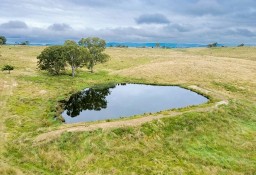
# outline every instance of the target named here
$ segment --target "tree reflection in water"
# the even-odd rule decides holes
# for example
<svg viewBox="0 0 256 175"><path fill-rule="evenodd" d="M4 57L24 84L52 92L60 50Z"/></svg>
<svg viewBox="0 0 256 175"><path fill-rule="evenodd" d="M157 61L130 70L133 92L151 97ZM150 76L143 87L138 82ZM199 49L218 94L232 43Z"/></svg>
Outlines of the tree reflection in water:
<svg viewBox="0 0 256 175"><path fill-rule="evenodd" d="M67 110L67 115L72 116L70 117L75 117L79 115L81 111L86 110L94 110L99 111L107 107L107 102L106 98L110 93L110 88L100 89L96 89L90 88L72 95L69 99L65 104L65 108L63 109Z"/></svg>

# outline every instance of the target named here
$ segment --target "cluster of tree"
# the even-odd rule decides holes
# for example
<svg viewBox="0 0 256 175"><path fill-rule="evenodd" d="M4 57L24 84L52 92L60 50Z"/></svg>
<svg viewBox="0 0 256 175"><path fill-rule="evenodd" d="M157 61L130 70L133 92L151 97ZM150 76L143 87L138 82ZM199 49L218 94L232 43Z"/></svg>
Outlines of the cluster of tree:
<svg viewBox="0 0 256 175"><path fill-rule="evenodd" d="M207 47L212 48L213 47L217 47L218 45L218 43L216 42L211 44L210 45L209 43Z"/></svg>
<svg viewBox="0 0 256 175"><path fill-rule="evenodd" d="M0 37L0 45L2 45L6 44L7 39L5 38L7 37L1 36Z"/></svg>
<svg viewBox="0 0 256 175"><path fill-rule="evenodd" d="M218 43L216 41L215 43L209 44L206 46L210 48L214 47L218 47ZM240 44L236 47L242 47L246 45L243 43L241 44ZM225 46L220 46L223 47L227 47Z"/></svg>
<svg viewBox="0 0 256 175"><path fill-rule="evenodd" d="M72 76L74 77L77 68L85 66L93 73L93 67L98 63L102 63L107 61L109 57L107 54L103 53L106 47L106 42L100 38L94 37L93 38L89 37L90 38L82 38L78 43L78 45L75 41L69 40L65 41L64 46L50 46L43 50L41 54L37 57L38 61L38 67L42 70L46 70L52 74L57 75L61 73L61 71L65 71L67 65L71 66L72 72Z"/></svg>

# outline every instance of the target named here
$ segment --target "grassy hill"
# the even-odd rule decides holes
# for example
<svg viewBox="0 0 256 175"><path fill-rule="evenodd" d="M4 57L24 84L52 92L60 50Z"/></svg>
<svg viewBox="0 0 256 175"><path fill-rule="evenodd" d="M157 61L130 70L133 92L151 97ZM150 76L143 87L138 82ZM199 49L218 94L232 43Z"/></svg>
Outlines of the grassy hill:
<svg viewBox="0 0 256 175"><path fill-rule="evenodd" d="M256 174L256 47L224 48L167 49L108 48L106 52L111 56L111 60L104 64L96 66L95 73L91 74L85 69L80 70L75 78L71 78L69 69L65 75L51 76L44 72L38 70L36 57L46 47L18 46L0 46L0 68L9 63L16 68L10 73L0 72L0 174ZM110 128L99 128L91 131L67 132L68 128L85 128L105 121L65 125L55 119L57 102L66 98L72 93L97 84L114 83L129 82L180 85L184 87L197 86L199 93L201 88L207 90L211 100L209 104L177 110L178 115L172 115L172 111L164 111L151 115L135 116L139 119L162 115L163 117L141 125ZM48 141L38 142L37 139L40 135L62 129L66 131L55 137L49 136ZM215 103L226 99L228 104L214 107ZM129 118L119 120L129 122ZM115 121L109 121L108 126Z"/></svg>

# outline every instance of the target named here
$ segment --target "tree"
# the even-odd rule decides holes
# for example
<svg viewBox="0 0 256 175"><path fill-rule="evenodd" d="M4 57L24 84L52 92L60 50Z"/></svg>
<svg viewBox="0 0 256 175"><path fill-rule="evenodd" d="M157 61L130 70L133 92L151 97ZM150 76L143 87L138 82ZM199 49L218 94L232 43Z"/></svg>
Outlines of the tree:
<svg viewBox="0 0 256 175"><path fill-rule="evenodd" d="M2 45L6 44L7 39L3 36L0 36L0 45Z"/></svg>
<svg viewBox="0 0 256 175"><path fill-rule="evenodd" d="M71 66L73 78L75 75L76 70L78 67L82 67L86 65L89 57L89 53L88 49L84 47L80 47L76 42L71 40L67 40L64 44L64 46L51 46L43 50L43 52L37 57L38 61L38 65L39 69L44 70L46 70L52 74L57 75L62 71L64 71L68 63Z"/></svg>
<svg viewBox="0 0 256 175"><path fill-rule="evenodd" d="M44 70L46 70L52 74L57 75L62 71L64 71L65 70L66 62L64 55L64 50L62 46L50 46L43 50L41 54L37 57L38 61L38 65L39 69Z"/></svg>
<svg viewBox="0 0 256 175"><path fill-rule="evenodd" d="M8 71L10 75L10 71L15 69L14 68L14 67L10 65L5 65L2 69L2 71Z"/></svg>
<svg viewBox="0 0 256 175"><path fill-rule="evenodd" d="M87 63L87 68L91 70L91 72L93 72L93 68L97 63L101 63L106 62L109 58L109 56L102 51L104 51L106 47L106 41L96 37L90 37L88 38L83 38L78 42L80 46L84 46L84 47L88 48L89 52L90 55L89 55Z"/></svg>
<svg viewBox="0 0 256 175"><path fill-rule="evenodd" d="M82 67L86 64L89 59L90 56L87 48L81 47L80 46L76 44L76 42L69 40L67 40L64 44L63 48L64 50L64 55L65 59L71 67L72 71L72 77L76 76L75 75L76 70L78 67Z"/></svg>
<svg viewBox="0 0 256 175"><path fill-rule="evenodd" d="M19 44L20 45L29 45L29 41L24 41Z"/></svg>
<svg viewBox="0 0 256 175"><path fill-rule="evenodd" d="M238 47L243 47L245 45L243 43L237 46Z"/></svg>
<svg viewBox="0 0 256 175"><path fill-rule="evenodd" d="M217 47L218 45L218 43L216 41L215 43L209 44L208 45L209 48L213 47Z"/></svg>

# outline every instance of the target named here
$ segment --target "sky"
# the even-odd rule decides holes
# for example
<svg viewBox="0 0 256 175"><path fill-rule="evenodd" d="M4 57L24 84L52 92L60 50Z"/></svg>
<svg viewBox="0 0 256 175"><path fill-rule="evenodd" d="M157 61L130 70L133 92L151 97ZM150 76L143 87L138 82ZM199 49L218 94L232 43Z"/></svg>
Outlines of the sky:
<svg viewBox="0 0 256 175"><path fill-rule="evenodd" d="M78 41L80 38L96 36L104 39L108 42L158 42L181 43L200 43L204 44L216 42L221 43L237 43L256 44L256 0L0 0L0 35L4 35L10 42L19 42L28 40L32 43L61 43L69 38Z"/></svg>

